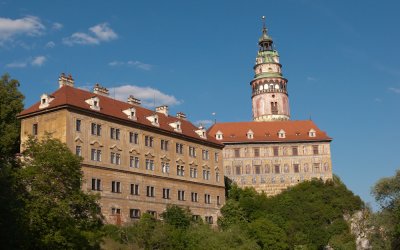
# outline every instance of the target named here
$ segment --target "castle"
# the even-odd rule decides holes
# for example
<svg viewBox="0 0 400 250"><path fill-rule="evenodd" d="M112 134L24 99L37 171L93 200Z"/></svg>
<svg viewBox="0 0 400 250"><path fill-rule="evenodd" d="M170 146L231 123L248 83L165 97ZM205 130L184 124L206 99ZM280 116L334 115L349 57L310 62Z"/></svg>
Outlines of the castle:
<svg viewBox="0 0 400 250"><path fill-rule="evenodd" d="M207 131L202 127L197 127L187 120L185 114L181 113L171 116L167 106L160 106L152 110L142 107L140 101L132 95L124 102L109 97L108 89L96 84L92 92L76 88L72 76L61 74L58 80L60 88L51 94L43 94L38 102L21 112L18 116L21 121L21 151L28 136L32 135L40 138L48 132L68 145L71 150L83 158L82 167L84 179L82 189L89 192L99 193L102 212L107 222L119 224L138 219L145 212L157 217L163 212L168 204L175 204L189 208L194 215L211 224L215 222L225 201L224 175L243 187L253 187L258 191L273 195L299 182L313 178L328 180L332 178L332 167L330 153L330 145L331 139L310 120L294 121L290 120L290 114L287 81L283 76L278 54L264 24L254 68L255 75L250 84L252 89L253 121L216 123Z"/></svg>
<svg viewBox="0 0 400 250"><path fill-rule="evenodd" d="M216 123L208 130L208 134L224 144L223 154L225 175L242 187L253 187L259 192L263 191L268 195L278 194L283 190L302 181L314 178L325 180L332 179L332 168L330 150L330 143L332 139L323 131L318 128L315 123L309 120L294 121L290 120L290 111L287 85L288 80L283 77L278 53L274 48L272 39L268 34L264 23L261 36L258 41L259 48L256 58L254 69L255 74L253 79L250 83L252 91L252 101L253 121Z"/></svg>

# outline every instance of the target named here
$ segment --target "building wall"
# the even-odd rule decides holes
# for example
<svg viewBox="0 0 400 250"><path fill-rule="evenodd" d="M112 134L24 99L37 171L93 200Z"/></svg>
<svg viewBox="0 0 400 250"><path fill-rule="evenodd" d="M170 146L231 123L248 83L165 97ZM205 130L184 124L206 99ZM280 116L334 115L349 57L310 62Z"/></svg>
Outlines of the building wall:
<svg viewBox="0 0 400 250"><path fill-rule="evenodd" d="M268 195L274 195L279 193L283 190L300 182L314 178L320 178L324 180L332 179L332 167L329 142L317 142L313 143L305 142L299 142L297 143L276 143L256 144L252 143L240 144L226 144L223 151L225 175L236 183L241 187L253 187L259 192L264 191ZM293 147L297 147L297 156L293 151ZM276 148L278 155L275 155L274 148ZM317 148L318 152L313 151ZM239 157L236 153L239 152ZM257 156L257 149L259 152Z"/></svg>
<svg viewBox="0 0 400 250"><path fill-rule="evenodd" d="M63 110L21 119L23 140L31 133L33 124L38 123L38 137L42 136L46 131L52 132L54 137L66 142L71 151L78 153L83 157L83 168L84 179L83 190L100 193L102 212L108 222L130 222L129 213L130 209L139 209L142 213L148 210L155 211L158 215L163 212L167 204L177 204L190 208L193 214L201 216L204 220L206 216L212 216L215 223L221 206L225 203L224 176L222 164L222 151L217 147L208 145L182 137L175 136L171 133L161 132L137 126L133 123L129 124L122 123L107 117L103 117L72 111ZM139 184L140 195L130 195L130 184ZM91 124L101 125L101 135L92 135ZM155 197L146 197L146 186L153 186L155 190ZM101 151L101 161L91 159L93 149ZM101 180L100 191L92 189L92 179ZM130 143L129 132L138 134L138 144ZM170 188L170 199L162 199L162 188ZM140 167L130 166L130 157L138 157ZM119 129L119 140L111 138L111 128ZM120 183L121 188L118 192L112 193L112 181ZM153 137L153 147L145 146L145 136ZM185 201L178 201L178 190L185 191ZM146 160L154 161L154 170L146 169ZM168 141L168 150L161 150L161 140ZM196 157L189 156L189 146L196 148ZM191 202L191 192L196 192L198 196L198 202ZM176 152L176 143L184 145L182 154ZM162 163L169 163L169 174L161 169ZM177 165L183 166L184 172L183 176L177 174ZM112 153L119 156L120 160L112 163L111 158ZM191 169L197 169L197 178L190 177ZM203 159L202 150L208 151L209 159ZM210 204L205 203L205 194L210 194ZM77 120L80 120L80 131L77 131ZM206 180L202 177L205 170ZM115 214L118 207L119 215ZM219 204L216 203L219 196Z"/></svg>

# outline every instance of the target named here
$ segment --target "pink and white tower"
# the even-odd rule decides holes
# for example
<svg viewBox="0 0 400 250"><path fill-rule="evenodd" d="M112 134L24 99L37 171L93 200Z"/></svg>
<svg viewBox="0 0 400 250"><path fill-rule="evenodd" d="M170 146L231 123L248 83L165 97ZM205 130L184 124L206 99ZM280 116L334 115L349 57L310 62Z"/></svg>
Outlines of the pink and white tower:
<svg viewBox="0 0 400 250"><path fill-rule="evenodd" d="M287 84L288 80L283 77L281 69L282 66L279 62L279 55L273 46L273 40L267 33L267 29L265 23L265 17L263 17L263 24L262 35L258 40L259 47L254 68L255 74L254 78L250 84L252 87L252 101L253 121L270 121L289 120L290 116L289 101L287 89Z"/></svg>

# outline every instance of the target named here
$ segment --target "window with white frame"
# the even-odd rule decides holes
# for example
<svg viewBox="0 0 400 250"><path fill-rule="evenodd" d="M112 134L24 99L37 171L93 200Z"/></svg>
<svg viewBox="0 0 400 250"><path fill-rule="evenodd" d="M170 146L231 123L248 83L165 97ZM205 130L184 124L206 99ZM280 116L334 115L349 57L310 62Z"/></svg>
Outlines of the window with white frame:
<svg viewBox="0 0 400 250"><path fill-rule="evenodd" d="M183 190L178 190L178 200L183 201L185 200L185 191Z"/></svg>
<svg viewBox="0 0 400 250"><path fill-rule="evenodd" d="M170 166L168 162L161 162L162 172L163 173L169 173L170 171Z"/></svg>
<svg viewBox="0 0 400 250"><path fill-rule="evenodd" d="M163 188L163 199L170 199L170 189L168 188Z"/></svg>
<svg viewBox="0 0 400 250"><path fill-rule="evenodd" d="M111 190L112 193L121 193L121 183L118 181L112 181Z"/></svg>
<svg viewBox="0 0 400 250"><path fill-rule="evenodd" d="M135 168L139 168L139 157L135 156L130 156L130 167Z"/></svg>
<svg viewBox="0 0 400 250"><path fill-rule="evenodd" d="M154 160L150 159L146 159L146 170L154 170Z"/></svg>
<svg viewBox="0 0 400 250"><path fill-rule="evenodd" d="M133 195L139 195L139 184L131 184L130 187L131 191L130 189L130 194Z"/></svg>
<svg viewBox="0 0 400 250"><path fill-rule="evenodd" d="M99 161L100 163L102 156L101 158L102 154L101 150L97 149L91 149L91 160L94 161Z"/></svg>
<svg viewBox="0 0 400 250"><path fill-rule="evenodd" d="M184 176L184 166L182 165L177 165L177 175L180 176Z"/></svg>
<svg viewBox="0 0 400 250"><path fill-rule="evenodd" d="M97 191L101 191L101 179L96 178L92 178L91 187L91 189Z"/></svg>
<svg viewBox="0 0 400 250"><path fill-rule="evenodd" d="M197 168L195 167L191 167L190 170L190 177L193 178L197 178L198 174L197 172Z"/></svg>
<svg viewBox="0 0 400 250"><path fill-rule="evenodd" d="M194 202L198 202L198 193L196 192L191 192L191 201Z"/></svg>
<svg viewBox="0 0 400 250"><path fill-rule="evenodd" d="M139 137L138 133L134 132L130 132L129 135L129 142L133 144L138 144L139 142Z"/></svg>

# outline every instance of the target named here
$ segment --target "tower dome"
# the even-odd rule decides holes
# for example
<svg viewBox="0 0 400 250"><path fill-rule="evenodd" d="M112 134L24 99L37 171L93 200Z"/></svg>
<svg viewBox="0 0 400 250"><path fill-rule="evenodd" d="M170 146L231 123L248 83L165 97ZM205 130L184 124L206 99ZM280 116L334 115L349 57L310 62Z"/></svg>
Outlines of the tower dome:
<svg viewBox="0 0 400 250"><path fill-rule="evenodd" d="M252 90L252 99L253 121L264 121L289 120L290 116L289 101L287 89L287 80L282 76L281 65L279 62L279 54L274 48L272 38L268 35L265 23L265 17L263 17L263 25L262 34L258 41L259 49L256 58L254 69L255 74L253 79L250 83Z"/></svg>

